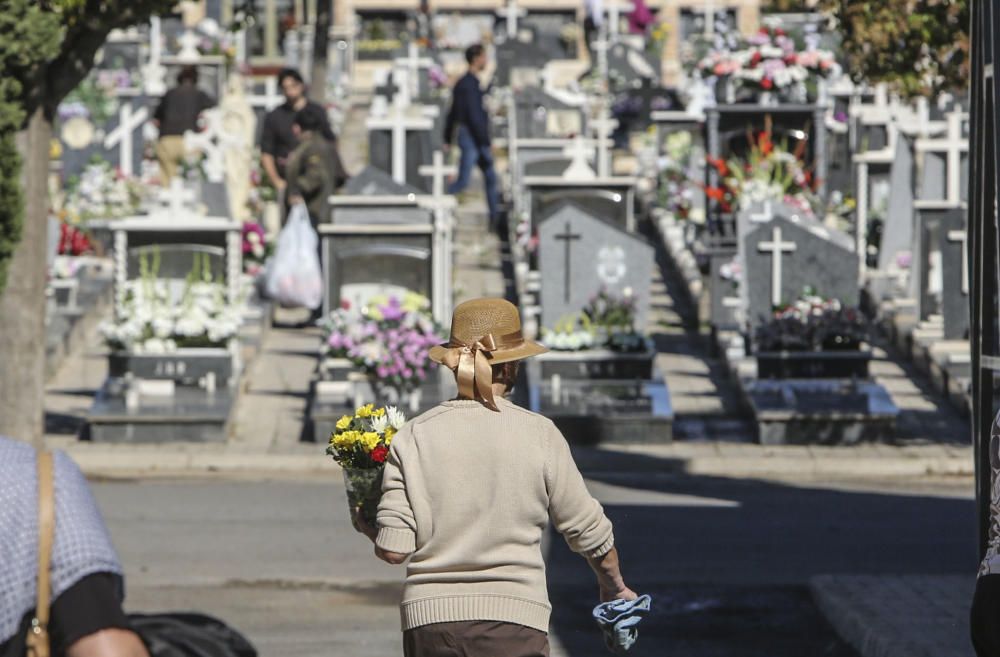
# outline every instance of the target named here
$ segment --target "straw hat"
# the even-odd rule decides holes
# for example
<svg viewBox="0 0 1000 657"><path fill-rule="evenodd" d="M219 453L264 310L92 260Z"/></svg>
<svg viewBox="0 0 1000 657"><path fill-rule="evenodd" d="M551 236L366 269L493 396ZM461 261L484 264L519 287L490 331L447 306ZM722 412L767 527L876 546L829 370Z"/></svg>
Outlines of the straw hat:
<svg viewBox="0 0 1000 657"><path fill-rule="evenodd" d="M454 311L449 342L432 348L428 353L431 359L454 370L457 374L460 394L473 399L477 390L487 407L497 410L492 393L492 365L523 359L546 352L546 347L523 337L519 312L516 306L503 299L495 298L482 298L461 303Z"/></svg>

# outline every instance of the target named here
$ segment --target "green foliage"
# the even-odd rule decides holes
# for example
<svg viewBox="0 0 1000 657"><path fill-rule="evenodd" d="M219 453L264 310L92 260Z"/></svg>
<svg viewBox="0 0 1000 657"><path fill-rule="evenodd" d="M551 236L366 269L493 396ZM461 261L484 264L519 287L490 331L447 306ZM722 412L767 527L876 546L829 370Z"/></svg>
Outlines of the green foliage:
<svg viewBox="0 0 1000 657"><path fill-rule="evenodd" d="M839 24L845 58L845 69L858 81L874 83L884 82L904 98L931 97L941 92L961 92L967 87L969 71L969 0L823 0L822 7L833 14Z"/></svg>
<svg viewBox="0 0 1000 657"><path fill-rule="evenodd" d="M94 55L112 29L141 23L156 13L164 13L172 9L173 0L0 0L0 293L5 286L7 264L20 238L24 205L20 179L22 162L16 143L16 134L25 127L26 121L39 107L50 117L59 103L82 80L93 65ZM41 144L37 147L47 149L47 145Z"/></svg>

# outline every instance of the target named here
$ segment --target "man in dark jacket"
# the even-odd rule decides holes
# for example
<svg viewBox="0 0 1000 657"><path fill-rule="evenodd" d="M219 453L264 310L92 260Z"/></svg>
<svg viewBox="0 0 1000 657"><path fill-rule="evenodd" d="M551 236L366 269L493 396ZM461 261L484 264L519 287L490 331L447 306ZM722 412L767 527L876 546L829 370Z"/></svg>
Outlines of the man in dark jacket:
<svg viewBox="0 0 1000 657"><path fill-rule="evenodd" d="M328 127L328 121L324 110L315 104L304 107L296 116L293 125L299 144L288 157L286 169L287 190L290 204L301 202L305 203L314 227L325 220L328 214L327 206L329 197L346 182L347 178L334 141Z"/></svg>
<svg viewBox="0 0 1000 657"><path fill-rule="evenodd" d="M477 76L486 68L487 60L484 48L478 44L467 48L466 57L469 67L468 72L455 84L452 106L447 118L444 138L447 149L452 144L457 126L458 144L461 149L461 156L458 176L449 187L448 193L455 194L465 189L468 184L472 168L477 165L483 173L491 227L497 229L500 223L499 194L491 147L489 120L483 101L484 94Z"/></svg>
<svg viewBox="0 0 1000 657"><path fill-rule="evenodd" d="M215 100L205 92L198 88L198 72L195 66L185 66L178 75L178 86L172 89L165 94L154 113L154 121L160 131L156 147L156 155L160 166L163 185L167 186L178 171L183 160L187 153L184 144L184 132L198 130L198 118L203 111L215 105Z"/></svg>

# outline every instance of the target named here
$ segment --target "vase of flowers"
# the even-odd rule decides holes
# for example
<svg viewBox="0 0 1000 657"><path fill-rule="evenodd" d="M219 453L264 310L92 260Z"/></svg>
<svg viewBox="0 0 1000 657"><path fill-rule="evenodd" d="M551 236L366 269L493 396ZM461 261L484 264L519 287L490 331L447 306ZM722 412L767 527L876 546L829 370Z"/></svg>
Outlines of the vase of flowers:
<svg viewBox="0 0 1000 657"><path fill-rule="evenodd" d="M330 438L326 452L342 467L352 524L356 530L361 531L358 521L360 516L370 527L375 527L377 506L381 498L382 475L393 437L402 427L407 418L395 407L376 407L371 403L357 408L353 414L342 416Z"/></svg>
<svg viewBox="0 0 1000 657"><path fill-rule="evenodd" d="M417 294L409 293L403 296L380 296L371 298L364 306L357 307L345 302L320 324L323 331L323 355L328 358L344 358L350 361L366 379L371 388L371 393L357 391L355 395L372 394L382 400L401 403L405 396L409 409L419 406L419 387L437 366L429 357L430 348L442 342L442 331L429 314L430 303L427 298Z"/></svg>

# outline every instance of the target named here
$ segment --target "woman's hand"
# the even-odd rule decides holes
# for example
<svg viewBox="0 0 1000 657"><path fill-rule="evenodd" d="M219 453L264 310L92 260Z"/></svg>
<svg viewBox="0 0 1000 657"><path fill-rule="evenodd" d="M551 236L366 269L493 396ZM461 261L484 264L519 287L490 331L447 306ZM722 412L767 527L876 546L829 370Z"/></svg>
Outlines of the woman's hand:
<svg viewBox="0 0 1000 657"><path fill-rule="evenodd" d="M356 508L355 519L355 527L358 531L366 536L374 543L378 533L376 528L369 524L360 506Z"/></svg>
<svg viewBox="0 0 1000 657"><path fill-rule="evenodd" d="M616 590L601 588L600 595L601 602L608 602L619 599L628 601L637 599L639 595L624 585L622 587Z"/></svg>

